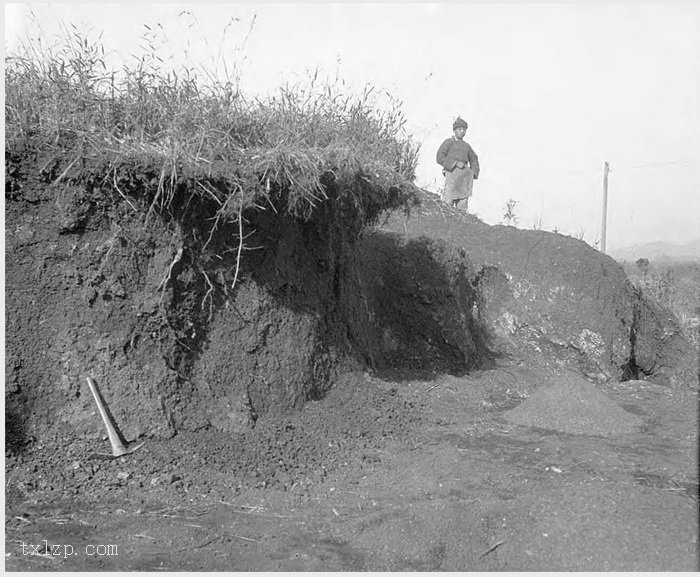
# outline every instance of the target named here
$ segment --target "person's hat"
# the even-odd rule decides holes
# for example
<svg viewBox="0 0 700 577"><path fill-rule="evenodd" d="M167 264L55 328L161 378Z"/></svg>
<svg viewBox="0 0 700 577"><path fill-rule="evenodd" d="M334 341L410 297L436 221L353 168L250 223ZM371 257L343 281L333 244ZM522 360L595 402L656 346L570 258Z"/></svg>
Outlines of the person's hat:
<svg viewBox="0 0 700 577"><path fill-rule="evenodd" d="M460 117L459 117L454 121L453 126L453 130L462 127L466 129L468 126L467 122Z"/></svg>

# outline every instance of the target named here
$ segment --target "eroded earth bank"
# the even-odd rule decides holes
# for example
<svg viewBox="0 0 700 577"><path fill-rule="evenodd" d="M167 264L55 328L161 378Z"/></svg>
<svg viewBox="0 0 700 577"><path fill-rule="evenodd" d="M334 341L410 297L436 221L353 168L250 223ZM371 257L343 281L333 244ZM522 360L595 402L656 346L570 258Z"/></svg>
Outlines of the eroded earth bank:
<svg viewBox="0 0 700 577"><path fill-rule="evenodd" d="M329 201L303 221L271 206L245 214L245 247L234 223L212 228L212 208L198 196L194 206L154 207L138 197L144 181L158 176L134 165L131 182L106 195L100 173L78 185L54 184L65 167L30 157L9 157L6 173L6 568L10 570L513 570L694 570L698 569L697 354L670 313L639 295L613 260L570 236L489 225L449 209L424 192L417 192L409 213L388 210L375 226L357 220L353 201L327 182ZM105 458L110 446L85 379L95 379L126 439L146 442L140 450L118 459Z"/></svg>

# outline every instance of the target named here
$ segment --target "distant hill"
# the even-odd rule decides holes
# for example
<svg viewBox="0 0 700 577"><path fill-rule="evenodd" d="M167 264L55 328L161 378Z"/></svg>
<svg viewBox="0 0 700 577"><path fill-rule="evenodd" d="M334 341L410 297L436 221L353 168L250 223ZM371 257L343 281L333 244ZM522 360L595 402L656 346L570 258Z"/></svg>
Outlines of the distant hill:
<svg viewBox="0 0 700 577"><path fill-rule="evenodd" d="M675 244L667 242L653 242L633 245L623 248L611 250L610 255L617 260L634 261L640 258L646 258L650 260L691 261L700 261L700 238L681 244Z"/></svg>

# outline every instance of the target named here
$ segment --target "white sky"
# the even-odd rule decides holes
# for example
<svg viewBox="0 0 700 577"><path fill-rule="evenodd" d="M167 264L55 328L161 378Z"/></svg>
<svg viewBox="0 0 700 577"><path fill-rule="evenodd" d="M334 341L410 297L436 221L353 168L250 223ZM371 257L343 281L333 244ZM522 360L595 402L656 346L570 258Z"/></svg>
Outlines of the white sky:
<svg viewBox="0 0 700 577"><path fill-rule="evenodd" d="M459 114L470 123L466 138L478 153L482 169L470 208L491 225L502 220L505 202L516 199L520 228L540 227L586 238L591 245L600 239L603 165L610 162L607 250L652 241L685 242L700 237L700 3L587 3L581 4L419 3L256 3L34 4L30 5L7 5L5 47L11 50L18 35L41 36L54 41L61 23L102 34L104 46L125 59L137 51L147 24L154 28L165 52L217 65L236 65L242 74L242 87L247 94L267 92L318 67L330 77L339 76L355 87L370 83L402 99L409 130L422 147L417 184L436 191L443 181L434 155L441 141L451 134L451 121Z"/></svg>

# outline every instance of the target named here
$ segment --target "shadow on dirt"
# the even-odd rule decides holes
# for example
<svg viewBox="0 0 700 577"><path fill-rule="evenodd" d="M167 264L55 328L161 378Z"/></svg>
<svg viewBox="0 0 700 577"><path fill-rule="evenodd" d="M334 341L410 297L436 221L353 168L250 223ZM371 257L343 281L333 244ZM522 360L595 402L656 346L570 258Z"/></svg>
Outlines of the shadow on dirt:
<svg viewBox="0 0 700 577"><path fill-rule="evenodd" d="M237 267L235 246L230 242L239 234L230 223L209 232L193 206L183 224L188 255L173 268L171 318L189 319L197 339L179 350L195 391L210 389L216 405L228 405L227 414L213 417L217 427L238 428L232 421L255 422L262 414L300 407L306 401L323 399L341 371L371 369L391 380L402 381L445 374L461 375L491 362L495 356L487 351L485 333L473 314L478 298L473 282L476 276L465 252L440 240L423 237L407 240L398 234L368 229L363 235L358 224L342 216L342 204L321 208L310 222L298 222L275 210L254 212L246 217L246 251L234 291L230 289L230 276ZM199 425L190 417L187 427ZM211 405L211 399L201 399L205 405Z"/></svg>
<svg viewBox="0 0 700 577"><path fill-rule="evenodd" d="M25 418L21 413L27 411L29 407L17 407L15 403L9 403L6 398L5 415L5 447L6 455L17 455L24 451L31 440L28 435L25 426Z"/></svg>
<svg viewBox="0 0 700 577"><path fill-rule="evenodd" d="M384 232L372 232L363 239L357 251L358 290L354 300L359 300L360 314L348 315L347 321L355 344L369 365L385 378L392 380L405 380L430 377L440 374L464 375L471 370L488 366L494 357L486 347L485 331L475 319L474 312L478 296L472 281L476 276L463 250L453 247L442 241L425 237L406 239L400 235Z"/></svg>

